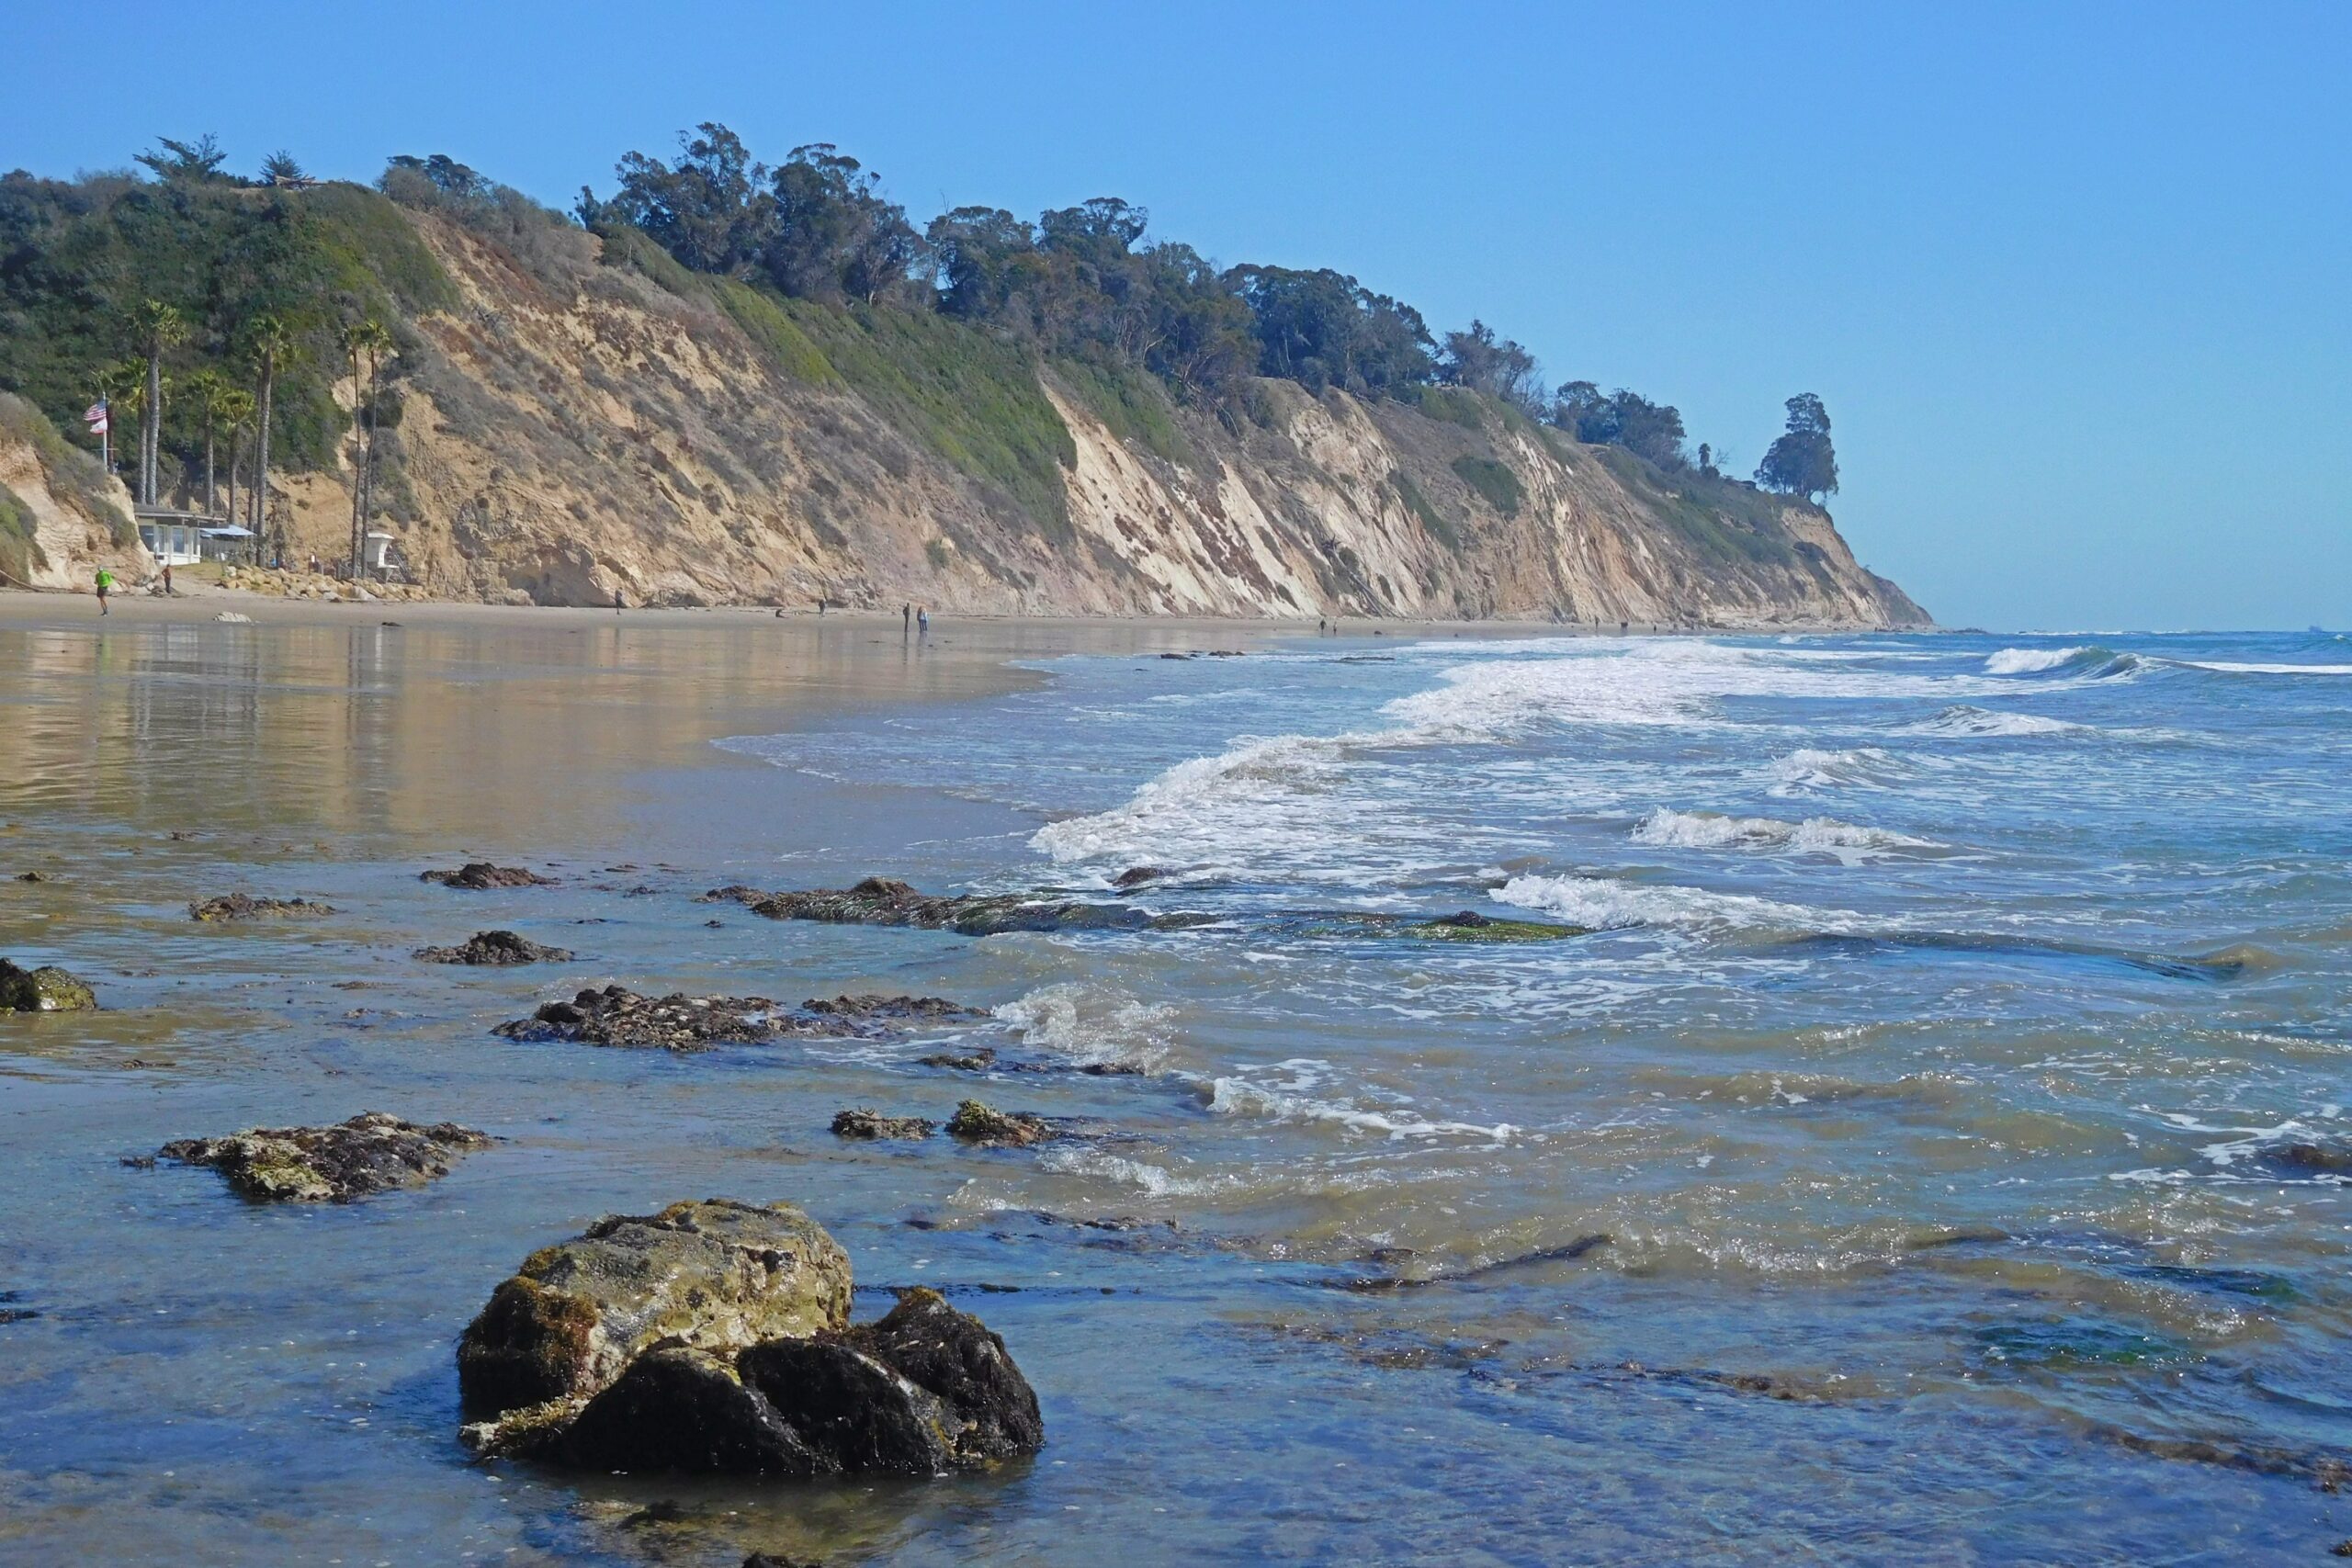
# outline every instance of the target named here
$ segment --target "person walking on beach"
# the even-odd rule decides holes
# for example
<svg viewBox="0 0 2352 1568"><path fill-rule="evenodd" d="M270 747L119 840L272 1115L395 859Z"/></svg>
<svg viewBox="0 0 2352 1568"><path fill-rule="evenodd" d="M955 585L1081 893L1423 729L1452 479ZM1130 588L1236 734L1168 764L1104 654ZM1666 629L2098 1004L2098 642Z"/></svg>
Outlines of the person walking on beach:
<svg viewBox="0 0 2352 1568"><path fill-rule="evenodd" d="M904 604L902 608L902 637L911 631L912 616L912 608L910 604Z"/></svg>
<svg viewBox="0 0 2352 1568"><path fill-rule="evenodd" d="M116 581L110 571L102 567L96 570L95 582L96 594L99 603L102 616L110 614L107 603L109 592Z"/></svg>
<svg viewBox="0 0 2352 1568"><path fill-rule="evenodd" d="M927 635L929 625L927 610L919 608L916 612L916 625L919 635Z"/></svg>
<svg viewBox="0 0 2352 1568"><path fill-rule="evenodd" d="M163 566L163 583L164 594L168 596L175 596L173 582L173 570L171 563L167 561Z"/></svg>
<svg viewBox="0 0 2352 1568"><path fill-rule="evenodd" d="M613 604L616 616L622 613L623 607L623 597L621 589L616 583L613 594Z"/></svg>

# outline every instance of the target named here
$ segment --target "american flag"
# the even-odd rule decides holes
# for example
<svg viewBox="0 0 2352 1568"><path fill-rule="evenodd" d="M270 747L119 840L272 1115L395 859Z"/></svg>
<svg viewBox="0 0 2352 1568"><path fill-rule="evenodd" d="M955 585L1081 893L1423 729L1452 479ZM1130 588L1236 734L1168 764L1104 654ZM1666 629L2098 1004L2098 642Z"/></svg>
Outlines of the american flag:
<svg viewBox="0 0 2352 1568"><path fill-rule="evenodd" d="M90 434L107 434L109 427L109 412L107 400L102 399L85 411L84 417L90 427Z"/></svg>

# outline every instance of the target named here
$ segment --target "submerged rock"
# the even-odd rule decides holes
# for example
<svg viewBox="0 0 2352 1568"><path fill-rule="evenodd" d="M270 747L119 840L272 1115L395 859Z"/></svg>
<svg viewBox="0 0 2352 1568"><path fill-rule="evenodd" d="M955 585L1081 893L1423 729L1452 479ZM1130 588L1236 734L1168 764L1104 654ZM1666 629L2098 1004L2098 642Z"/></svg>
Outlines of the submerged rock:
<svg viewBox="0 0 2352 1568"><path fill-rule="evenodd" d="M257 1201L345 1201L390 1188L419 1185L447 1173L453 1158L491 1145L492 1140L484 1134L450 1123L420 1126L382 1112L365 1112L343 1123L321 1127L256 1128L221 1138L178 1140L159 1149L160 1157L218 1168L236 1192Z"/></svg>
<svg viewBox="0 0 2352 1568"><path fill-rule="evenodd" d="M1035 1397L997 1336L929 1290L907 1290L880 1321L849 1327L849 1262L829 1235L797 1208L714 1201L675 1204L653 1216L602 1219L580 1238L535 1253L464 1332L458 1350L461 1395L473 1422L463 1435L477 1450L604 1471L805 1477L865 1472L925 1475L980 1467L1037 1450L1045 1437Z"/></svg>
<svg viewBox="0 0 2352 1568"><path fill-rule="evenodd" d="M709 897L732 897L765 918L952 931L970 937L1020 931L1146 929L1155 924L1154 917L1131 907L1012 895L925 896L902 881L871 876L849 889L819 889L746 898L738 890L716 889Z"/></svg>
<svg viewBox="0 0 2352 1568"><path fill-rule="evenodd" d="M420 880L465 890L483 890L553 885L554 880L520 867L503 867L488 863L468 863L457 870L428 870L420 874Z"/></svg>
<svg viewBox="0 0 2352 1568"><path fill-rule="evenodd" d="M68 1011L95 1010L97 1005L93 988L85 982L61 967L47 965L27 971L6 958L0 958L0 1011Z"/></svg>
<svg viewBox="0 0 2352 1568"><path fill-rule="evenodd" d="M468 1415L495 1418L468 1434L478 1448L534 1446L618 1380L630 1362L657 1344L714 1353L729 1352L770 1337L810 1335L846 1326L851 1292L849 1259L829 1235L796 1206L713 1200L675 1203L651 1216L606 1215L576 1238L535 1252L495 1292L461 1337L458 1355L461 1396Z"/></svg>
<svg viewBox="0 0 2352 1568"><path fill-rule="evenodd" d="M1426 939L1500 943L1553 941L1591 934L1591 928L1539 921L1498 919L1466 910L1407 926L1410 934Z"/></svg>
<svg viewBox="0 0 2352 1568"><path fill-rule="evenodd" d="M531 1018L501 1024L492 1032L506 1038L528 1041L560 1040L610 1046L694 1051L722 1043L760 1043L797 1038L886 1038L910 1027L944 1021L986 1016L943 998L867 995L806 1001L797 1010L765 998L695 998L675 993L654 999L616 985L579 991L571 1000L544 1003Z"/></svg>
<svg viewBox="0 0 2352 1568"><path fill-rule="evenodd" d="M1061 1135L1050 1123L1034 1115L1001 1111L977 1100L963 1100L947 1124L947 1131L958 1140L982 1147L1025 1147L1054 1139Z"/></svg>
<svg viewBox="0 0 2352 1568"><path fill-rule="evenodd" d="M474 965L516 965L545 962L568 962L576 955L570 950L536 943L509 930L495 930L479 932L458 946L429 946L416 950L413 956L425 962Z"/></svg>
<svg viewBox="0 0 2352 1568"><path fill-rule="evenodd" d="M926 1055L919 1059L918 1065L964 1071L982 1071L995 1066L997 1052L992 1047L980 1047L967 1054L942 1053Z"/></svg>
<svg viewBox="0 0 2352 1568"><path fill-rule="evenodd" d="M191 918L198 921L212 922L269 918L308 918L333 915L336 911L325 903L301 898L256 897L241 892L193 901L188 907Z"/></svg>
<svg viewBox="0 0 2352 1568"><path fill-rule="evenodd" d="M1113 879L1112 886L1120 891L1128 891L1173 875L1173 872L1166 868L1151 865L1138 865L1125 870Z"/></svg>
<svg viewBox="0 0 2352 1568"><path fill-rule="evenodd" d="M935 1130L936 1123L925 1118L887 1116L871 1109L843 1109L835 1114L830 1128L836 1136L855 1140L918 1140L930 1137Z"/></svg>

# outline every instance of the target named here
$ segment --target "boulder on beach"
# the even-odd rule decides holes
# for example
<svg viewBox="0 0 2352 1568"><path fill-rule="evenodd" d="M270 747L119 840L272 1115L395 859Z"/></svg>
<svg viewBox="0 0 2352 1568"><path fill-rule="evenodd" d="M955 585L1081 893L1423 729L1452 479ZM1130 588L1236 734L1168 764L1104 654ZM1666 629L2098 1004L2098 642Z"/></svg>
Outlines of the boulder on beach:
<svg viewBox="0 0 2352 1568"><path fill-rule="evenodd" d="M575 956L571 950L539 944L505 929L478 932L465 942L456 946L430 946L415 950L413 956L419 960L442 964L491 966L516 965L546 962L569 962Z"/></svg>
<svg viewBox="0 0 2352 1568"><path fill-rule="evenodd" d="M224 1137L179 1140L164 1145L158 1157L217 1168L238 1193L258 1201L344 1201L396 1187L417 1186L447 1173L455 1157L490 1146L492 1140L484 1134L451 1123L419 1126L386 1113L370 1111L326 1127L254 1128Z"/></svg>
<svg viewBox="0 0 2352 1568"><path fill-rule="evenodd" d="M526 1041L566 1041L606 1046L696 1051L723 1043L761 1043L805 1038L887 1038L915 1026L986 1016L943 998L871 995L808 1000L796 1010L766 998L696 998L676 993L655 998L612 985L580 990L572 998L542 1004L530 1018L501 1024L492 1032L506 1038Z"/></svg>
<svg viewBox="0 0 2352 1568"><path fill-rule="evenodd" d="M27 971L7 959L0 958L0 1011L73 1011L96 1010L97 1005L92 987L62 968L49 964Z"/></svg>
<svg viewBox="0 0 2352 1568"><path fill-rule="evenodd" d="M188 907L191 919L206 923L259 919L322 917L336 913L330 905L303 898L256 897L241 892L193 901Z"/></svg>
<svg viewBox="0 0 2352 1568"><path fill-rule="evenodd" d="M1051 1124L1035 1115L1002 1111L977 1100L963 1100L947 1124L947 1131L959 1141L983 1147L1026 1147L1061 1136Z"/></svg>
<svg viewBox="0 0 2352 1568"><path fill-rule="evenodd" d="M875 1472L927 1475L985 1466L1037 1450L1045 1437L1035 1397L997 1336L929 1290L904 1291L882 1320L851 1328L849 1261L822 1228L794 1206L713 1200L674 1204L653 1217L609 1216L577 1239L534 1253L464 1332L458 1354L468 1443L478 1450L595 1470L802 1477Z"/></svg>
<svg viewBox="0 0 2352 1568"><path fill-rule="evenodd" d="M919 1140L930 1137L935 1130L936 1123L925 1118L888 1116L871 1109L842 1109L832 1119L830 1129L836 1136L854 1140Z"/></svg>
<svg viewBox="0 0 2352 1568"><path fill-rule="evenodd" d="M520 867L503 867L485 863L469 863L455 870L441 869L428 870L419 874L420 880L464 890L485 890L553 885L554 880Z"/></svg>

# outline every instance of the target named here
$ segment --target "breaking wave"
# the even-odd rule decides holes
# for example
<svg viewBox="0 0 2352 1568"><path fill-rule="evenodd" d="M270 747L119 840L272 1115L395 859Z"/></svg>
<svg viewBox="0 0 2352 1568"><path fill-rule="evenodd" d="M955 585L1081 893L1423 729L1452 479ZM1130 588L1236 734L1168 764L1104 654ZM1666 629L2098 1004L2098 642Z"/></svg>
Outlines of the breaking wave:
<svg viewBox="0 0 2352 1568"><path fill-rule="evenodd" d="M2040 716L1994 711L1967 705L1956 705L1920 723L1908 727L1906 733L1962 739L1973 739L2097 733L2095 728Z"/></svg>
<svg viewBox="0 0 2352 1568"><path fill-rule="evenodd" d="M1768 818L1743 818L1708 812L1686 812L1661 807L1655 809L1631 831L1634 842L1674 848L1781 850L1830 854L1848 861L1879 852L1942 847L1929 840L1885 829L1846 823L1822 816L1793 823Z"/></svg>
<svg viewBox="0 0 2352 1568"><path fill-rule="evenodd" d="M1456 1121L1426 1119L1395 1108L1384 1111L1366 1110L1345 1099L1322 1099L1303 1091L1315 1081L1319 1062L1279 1063L1278 1067L1298 1069L1288 1082L1272 1086L1238 1077L1218 1077L1203 1081L1199 1090L1204 1106L1213 1114L1252 1117L1279 1122L1324 1123L1393 1139L1471 1135L1503 1144L1519 1130L1508 1123L1487 1125Z"/></svg>
<svg viewBox="0 0 2352 1568"><path fill-rule="evenodd" d="M1740 928L1819 932L1848 929L1852 918L1744 895L1716 893L1689 886L1644 885L1600 877L1527 875L1514 876L1489 895L1498 903L1556 915L1572 923L1599 930L1658 927L1697 930Z"/></svg>
<svg viewBox="0 0 2352 1568"><path fill-rule="evenodd" d="M1142 1003L1125 993L1083 982L1065 982L1044 987L994 1009L995 1017L1020 1029L1023 1043L1048 1049L1080 1066L1108 1066L1148 1071L1160 1068L1169 1055L1169 1025L1173 1015L1170 1007Z"/></svg>

